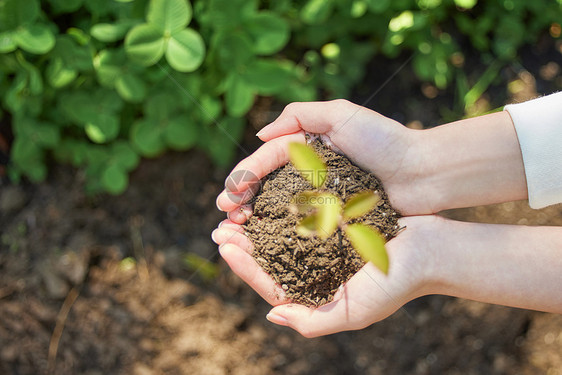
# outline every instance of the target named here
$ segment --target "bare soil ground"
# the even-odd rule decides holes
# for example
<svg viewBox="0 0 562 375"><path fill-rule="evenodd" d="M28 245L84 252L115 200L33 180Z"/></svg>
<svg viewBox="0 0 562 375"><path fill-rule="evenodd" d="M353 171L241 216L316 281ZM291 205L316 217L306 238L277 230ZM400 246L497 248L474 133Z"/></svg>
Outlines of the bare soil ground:
<svg viewBox="0 0 562 375"><path fill-rule="evenodd" d="M316 339L305 339L289 329L273 326L264 319L269 306L227 269L210 240L209 233L223 217L213 206L227 171L214 169L206 157L197 151L180 154L170 153L159 159L144 161L131 178L131 188L121 197L86 197L82 192L83 177L71 168L55 166L47 182L34 186L14 186L2 181L0 190L0 374L136 374L426 374L562 374L562 316L503 307L440 296L429 296L415 300L386 320L361 331L343 333ZM444 215L461 220L537 225L562 225L562 205L534 212L524 201L448 212ZM416 83L409 74L397 78L397 86L374 107L406 123L419 118L426 126L439 117L437 104L423 97L400 108L395 107L400 90L408 85L413 97L420 96ZM562 88L560 81L542 79L539 71L551 61L549 53L538 51L543 60L515 69L503 71L507 81L531 76L530 91L548 92L550 87ZM185 267L182 260L185 253L194 253L217 263L218 277L208 281ZM502 98L495 98L496 103L506 99L505 85ZM383 72L371 82L375 87ZM431 104L424 108L423 99Z"/></svg>

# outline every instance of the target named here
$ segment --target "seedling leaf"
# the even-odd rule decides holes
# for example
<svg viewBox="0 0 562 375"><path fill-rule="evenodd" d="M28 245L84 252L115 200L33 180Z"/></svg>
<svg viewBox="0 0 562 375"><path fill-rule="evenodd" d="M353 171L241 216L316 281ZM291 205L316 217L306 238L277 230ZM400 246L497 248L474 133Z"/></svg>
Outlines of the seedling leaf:
<svg viewBox="0 0 562 375"><path fill-rule="evenodd" d="M384 246L385 241L378 231L366 225L357 223L346 226L345 231L352 245L365 261L373 263L377 267L386 274L388 273L389 263L388 255Z"/></svg>
<svg viewBox="0 0 562 375"><path fill-rule="evenodd" d="M380 199L379 195L373 192L369 191L358 193L349 198L345 204L343 211L343 217L345 221L352 219L361 217L371 211L376 205Z"/></svg>
<svg viewBox="0 0 562 375"><path fill-rule="evenodd" d="M325 181L327 172L326 166L313 149L309 146L301 143L294 142L289 144L289 157L291 162L304 178L315 187L318 188L322 186Z"/></svg>
<svg viewBox="0 0 562 375"><path fill-rule="evenodd" d="M319 195L315 204L318 208L316 219L317 233L320 238L325 239L331 236L338 226L341 216L342 205L340 199L334 195L326 193Z"/></svg>

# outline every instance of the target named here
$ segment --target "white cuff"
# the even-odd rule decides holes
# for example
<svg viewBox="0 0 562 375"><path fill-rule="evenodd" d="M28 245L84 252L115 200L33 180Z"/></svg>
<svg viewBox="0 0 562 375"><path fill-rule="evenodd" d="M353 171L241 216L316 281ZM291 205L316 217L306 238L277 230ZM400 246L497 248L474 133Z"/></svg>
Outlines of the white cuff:
<svg viewBox="0 0 562 375"><path fill-rule="evenodd" d="M530 207L537 209L562 202L562 91L554 94L518 104L506 105L504 110L508 111L514 123L522 153L527 184Z"/></svg>

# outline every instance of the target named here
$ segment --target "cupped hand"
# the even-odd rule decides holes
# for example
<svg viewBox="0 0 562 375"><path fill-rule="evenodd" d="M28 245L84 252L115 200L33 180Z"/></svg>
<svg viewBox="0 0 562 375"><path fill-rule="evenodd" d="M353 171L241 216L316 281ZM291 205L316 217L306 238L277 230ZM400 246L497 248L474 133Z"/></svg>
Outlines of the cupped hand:
<svg viewBox="0 0 562 375"><path fill-rule="evenodd" d="M386 246L390 257L390 268L387 276L369 262L346 283L337 293L333 301L317 308L308 307L290 302L281 288L255 261L251 255L253 247L250 241L243 233L243 227L226 219L213 233L213 240L220 245L219 250L222 256L234 272L274 307L266 317L272 322L281 325L291 327L306 337L314 337L343 331L361 329L385 318L413 299L425 294L430 278L430 269L426 246L435 238L433 229L446 221L436 216L421 216L400 218L400 225L407 227L400 235L388 242Z"/></svg>
<svg viewBox="0 0 562 375"><path fill-rule="evenodd" d="M246 221L251 212L251 208L243 204L257 185L258 181L274 170L288 162L288 143L293 142L305 142L305 132L322 135L324 139L329 141L334 149L340 151L361 167L375 174L382 182L393 206L404 215L429 214L435 212L430 199L424 199L423 175L421 170L423 166L418 131L407 128L395 121L363 107L354 104L345 100L335 100L327 102L295 103L288 105L276 120L261 130L258 135L265 143L256 152L240 162L233 170L230 176L247 171L256 177L251 181L236 181L236 186L230 186L227 182L226 189L217 198L217 207L228 213L229 219L240 224Z"/></svg>
<svg viewBox="0 0 562 375"><path fill-rule="evenodd" d="M369 263L347 282L335 297L334 301L318 308L310 308L290 302L281 287L255 262L251 255L253 247L241 226L252 214L252 207L245 203L259 187L259 181L268 174L289 161L288 144L292 142L305 142L305 133L318 134L335 150L344 154L361 167L372 172L381 180L393 206L404 215L414 215L434 213L431 202L423 197L423 184L419 183L421 159L417 132L377 113L344 100L338 100L329 102L297 103L290 104L275 121L257 134L265 143L253 154L240 162L233 170L227 179L224 190L217 198L217 207L228 213L228 217L213 234L213 240L220 245L219 251L233 271L274 307L268 316L269 321L292 327L308 338L346 330L360 329L386 317L398 309L405 303L419 295L424 284L424 260L416 250L419 243L411 240L420 234L423 221L433 222L434 218L403 218L401 224L409 228L387 244L391 264L388 277Z"/></svg>

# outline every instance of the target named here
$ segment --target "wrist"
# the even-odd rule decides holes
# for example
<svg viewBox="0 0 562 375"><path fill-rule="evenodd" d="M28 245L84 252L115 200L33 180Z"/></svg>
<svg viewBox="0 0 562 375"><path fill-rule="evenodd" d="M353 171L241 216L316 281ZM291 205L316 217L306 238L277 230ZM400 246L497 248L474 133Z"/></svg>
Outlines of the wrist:
<svg viewBox="0 0 562 375"><path fill-rule="evenodd" d="M509 114L505 112L492 114L459 121L419 132L420 176L420 188L425 192L423 196L429 201L434 213L447 209L490 204L524 199L528 198L522 157L516 133Z"/></svg>

